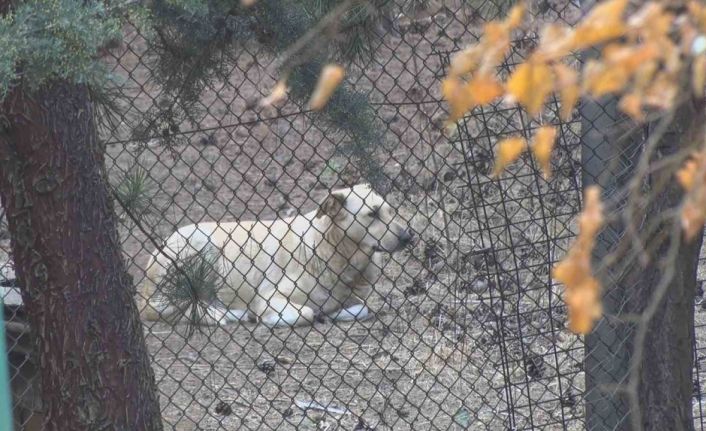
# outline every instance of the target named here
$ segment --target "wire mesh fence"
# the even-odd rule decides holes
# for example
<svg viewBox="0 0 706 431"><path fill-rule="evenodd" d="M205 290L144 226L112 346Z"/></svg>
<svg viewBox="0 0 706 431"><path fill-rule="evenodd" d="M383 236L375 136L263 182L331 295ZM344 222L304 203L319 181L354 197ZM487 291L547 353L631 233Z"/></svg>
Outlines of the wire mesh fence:
<svg viewBox="0 0 706 431"><path fill-rule="evenodd" d="M317 124L315 115L292 101L277 109L252 110L253 102L267 95L277 78L269 66L275 60L251 46L233 53L236 66L227 82L212 83L201 98L202 117L164 128L161 134L138 142L131 137L138 120L160 106L160 89L147 80L150 53L140 34L127 27L124 43L111 61L114 72L125 79L124 94L129 100L120 123L103 131L108 173L117 195L133 201L118 206L124 254L134 280L157 381L165 427L178 430L203 429L584 429L584 342L566 330L561 290L550 278L550 268L564 254L575 233L574 218L580 208L581 189L586 173L581 143L588 134L605 133L591 117L561 122L556 101L549 103L541 121L559 126L559 145L552 160L554 176L546 181L530 156L524 156L497 179L491 178L495 142L509 135L529 136L538 125L520 110L499 104L474 111L461 120L454 138L443 137L439 125L446 112L437 85L453 53L479 37L483 22L496 17L502 9L489 1L482 9L461 0L409 11L400 4L370 62L352 69L348 78L371 99L391 145L376 152L388 182L374 192L352 187L365 181L354 161L337 150L347 137ZM160 286L148 279L149 258L158 249L170 258L151 275L167 278L171 261L179 261L189 279L231 291L234 278L249 278L248 267L261 274L258 286L296 284L313 275L307 262L319 253L330 253L324 267L340 278L346 267L365 265L380 271L362 271L371 294L362 298L372 318L345 321L316 313L309 325L268 328L268 311L285 320L287 306L276 309L276 291L248 316L228 314L243 321L201 327L190 335L184 323L154 319L149 313L189 314L159 305ZM33 429L31 411L39 411L29 333L12 273L7 228L0 223L0 272L4 296L18 429ZM694 407L695 426L703 428L704 314L697 305ZM532 9L537 21L563 20L571 23L580 15L578 4L543 2ZM339 217L327 212L333 190L349 194L337 201L346 226L334 241L324 235L331 226L318 222ZM284 219L287 229L271 224L244 234L234 227L219 229L207 223ZM531 33L513 42L513 51L498 73L507 74L537 40ZM216 258L203 269L184 260L208 243L216 248ZM386 223L367 222L363 232L353 226L364 211L368 208ZM406 247L378 246L384 241L399 241L405 228L416 238ZM342 306L361 311L361 302L336 297ZM345 243L369 248L346 255ZM179 238L164 246L164 240L179 228ZM310 298L297 305L320 306ZM372 236L377 245L361 245ZM284 250L289 258L276 262ZM183 251L170 255L169 246Z"/></svg>

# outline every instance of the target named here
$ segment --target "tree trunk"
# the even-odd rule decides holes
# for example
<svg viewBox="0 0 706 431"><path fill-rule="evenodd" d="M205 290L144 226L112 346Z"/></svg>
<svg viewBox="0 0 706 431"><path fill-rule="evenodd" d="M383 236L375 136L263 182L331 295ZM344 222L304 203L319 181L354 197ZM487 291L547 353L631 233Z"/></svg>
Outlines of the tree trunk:
<svg viewBox="0 0 706 431"><path fill-rule="evenodd" d="M98 143L93 107L86 87L60 82L51 88L32 95L16 89L4 100L0 113L0 197L6 210L11 237L12 254L27 313L37 340L37 349L41 373L42 400L46 415L45 430L158 430L162 428L155 381L133 295L132 281L126 270L119 245L115 215L109 195L104 167L104 148Z"/></svg>
<svg viewBox="0 0 706 431"><path fill-rule="evenodd" d="M631 284L627 285L626 311L633 314L642 314L654 299L653 295L666 271L673 265L674 275L666 287L666 292L649 323L643 351L640 356L635 356L637 339L632 338L629 346L632 350L631 367L639 367L639 383L637 391L641 412L641 418L631 418L633 424L640 422L645 430L686 430L694 428L692 411L693 387L694 300L697 288L697 266L704 233L699 234L690 242L680 241L676 257L673 261L664 261L675 239L672 234L674 223L680 223L672 219L662 222L658 231L650 239L649 264L635 266ZM669 129L661 139L654 158L658 159L668 157L697 143L700 148L704 138L704 101L690 101L679 108ZM647 225L660 223L657 218L678 208L683 199L683 192L671 173L659 173L649 179L651 184L668 183L667 188L651 199L651 203L645 211Z"/></svg>

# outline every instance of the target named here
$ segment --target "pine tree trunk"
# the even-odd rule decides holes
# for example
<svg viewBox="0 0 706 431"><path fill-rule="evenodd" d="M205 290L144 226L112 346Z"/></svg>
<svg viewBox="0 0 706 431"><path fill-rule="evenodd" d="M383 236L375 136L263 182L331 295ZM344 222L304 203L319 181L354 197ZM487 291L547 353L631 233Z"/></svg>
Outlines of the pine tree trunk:
<svg viewBox="0 0 706 431"><path fill-rule="evenodd" d="M127 272L118 241L116 219L108 191L104 165L104 149L98 141L93 108L86 87L59 82L50 89L32 95L16 89L5 100L0 110L0 197L6 210L11 237L12 254L27 313L35 335L41 372L42 398L48 430L158 430L162 428L155 381L133 295L132 281Z"/></svg>

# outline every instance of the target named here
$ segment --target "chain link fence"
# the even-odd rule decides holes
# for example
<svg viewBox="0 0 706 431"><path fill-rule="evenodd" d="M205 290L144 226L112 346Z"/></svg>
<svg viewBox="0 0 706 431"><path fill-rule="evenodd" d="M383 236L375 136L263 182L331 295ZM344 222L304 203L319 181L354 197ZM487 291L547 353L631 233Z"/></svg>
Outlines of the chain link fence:
<svg viewBox="0 0 706 431"><path fill-rule="evenodd" d="M459 0L411 11L399 0L398 10L381 38L373 60L349 71L349 79L372 100L391 146L375 152L390 183L379 193L418 239L395 253L381 253L380 269L366 303L374 317L353 322L319 319L309 326L273 328L251 321L199 328L191 335L182 323L145 320L145 330L159 389L164 423L167 429L349 429L353 430L456 429L520 430L531 429L585 430L584 341L565 330L566 316L560 289L550 278L551 265L564 255L575 232L574 216L579 212L587 159L581 138L603 132L610 110L598 105L604 119L575 117L570 123L559 120L556 99L547 106L541 122L559 125L559 143L552 161L553 177L546 181L530 156L524 156L497 179L490 179L496 141L510 135L530 136L538 124L518 109L499 105L475 110L459 122L458 132L451 140L443 137L438 126L446 113L438 87L451 55L479 37L483 22L498 16L502 8L489 1L482 7ZM270 220L318 210L332 190L344 189L365 181L354 162L336 150L347 137L317 125L316 117L292 101L277 109L255 110L252 103L265 96L277 80L269 65L275 60L250 46L234 53L237 65L227 82L213 83L202 96L202 117L162 131L162 135L138 143L130 138L137 121L159 104L159 90L147 80L150 54L140 34L128 28L124 43L111 62L115 73L127 80L123 92L130 102L120 123L104 130L109 178L121 197L134 197L129 213L118 205L124 253L140 296L150 255L179 227L214 221ZM28 329L9 260L9 235L0 209L0 272L8 333L17 429L40 430L41 412ZM694 398L695 426L703 430L703 397L706 313L697 305ZM537 22L563 20L572 24L580 14L578 4L543 0L531 6ZM537 40L530 32L516 41L500 73L507 74ZM137 298L143 308L148 298Z"/></svg>

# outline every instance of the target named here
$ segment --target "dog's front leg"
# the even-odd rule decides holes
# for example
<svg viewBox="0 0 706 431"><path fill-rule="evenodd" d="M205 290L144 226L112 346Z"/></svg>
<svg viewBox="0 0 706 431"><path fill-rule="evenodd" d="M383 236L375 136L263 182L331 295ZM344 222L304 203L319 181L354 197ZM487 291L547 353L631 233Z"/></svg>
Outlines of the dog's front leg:
<svg viewBox="0 0 706 431"><path fill-rule="evenodd" d="M361 321L372 317L372 314L362 300L356 296L352 296L347 300L346 300L340 309L334 312L329 314L329 316L332 320L339 321L352 321L357 320Z"/></svg>
<svg viewBox="0 0 706 431"><path fill-rule="evenodd" d="M315 320L315 314L313 309L305 305L296 304L284 295L288 292L293 291L293 286L281 285L290 281L283 279L278 287L270 283L260 286L257 293L256 303L254 309L255 314L260 317L263 324L271 327L294 326L305 324L309 324Z"/></svg>

